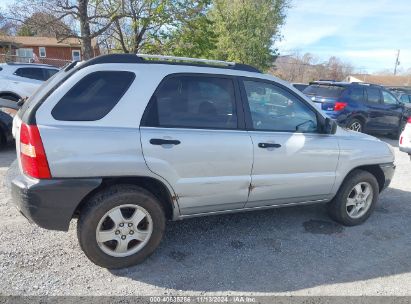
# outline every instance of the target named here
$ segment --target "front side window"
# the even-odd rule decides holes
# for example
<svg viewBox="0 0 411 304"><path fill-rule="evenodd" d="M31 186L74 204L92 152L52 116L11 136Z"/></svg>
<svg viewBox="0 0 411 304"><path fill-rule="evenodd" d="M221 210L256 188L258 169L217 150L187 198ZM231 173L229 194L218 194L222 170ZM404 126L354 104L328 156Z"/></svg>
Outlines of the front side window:
<svg viewBox="0 0 411 304"><path fill-rule="evenodd" d="M143 117L142 126L180 128L222 129L233 129L237 128L237 117L235 107L235 92L233 80L229 78L225 78L202 76L173 76L164 80L157 89L152 97Z"/></svg>
<svg viewBox="0 0 411 304"><path fill-rule="evenodd" d="M366 89L367 95L367 99L368 103L372 103L379 104L380 102L381 97L380 96L380 90L377 88L367 87Z"/></svg>
<svg viewBox="0 0 411 304"><path fill-rule="evenodd" d="M18 68L15 72L14 74L21 77L38 80L44 81L43 69L39 68Z"/></svg>
<svg viewBox="0 0 411 304"><path fill-rule="evenodd" d="M316 113L296 97L287 91L272 84L264 82L252 81L246 80L244 85L247 96L253 127L256 130L290 132L300 132L304 133L317 131L317 122Z"/></svg>
<svg viewBox="0 0 411 304"><path fill-rule="evenodd" d="M398 103L396 98L390 93L384 90L382 90L382 92L384 104L396 104Z"/></svg>
<svg viewBox="0 0 411 304"><path fill-rule="evenodd" d="M100 71L89 74L83 78L68 91L56 105L51 112L53 117L57 120L70 121L93 121L101 119L109 113L119 101L126 92L135 78L135 74L131 72L121 71Z"/></svg>

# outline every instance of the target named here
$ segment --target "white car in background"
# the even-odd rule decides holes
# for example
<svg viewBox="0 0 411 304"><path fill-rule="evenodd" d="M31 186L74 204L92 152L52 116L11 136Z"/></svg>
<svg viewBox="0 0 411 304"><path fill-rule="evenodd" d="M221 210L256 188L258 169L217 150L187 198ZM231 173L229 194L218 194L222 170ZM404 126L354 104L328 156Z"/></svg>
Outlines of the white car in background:
<svg viewBox="0 0 411 304"><path fill-rule="evenodd" d="M408 119L404 129L400 136L399 143L399 150L407 153L410 155L411 158L411 117Z"/></svg>
<svg viewBox="0 0 411 304"><path fill-rule="evenodd" d="M0 65L0 98L15 101L17 101L21 98L28 97L33 94L36 89L45 81L59 71L59 69L53 66L44 64L24 63L4 63Z"/></svg>

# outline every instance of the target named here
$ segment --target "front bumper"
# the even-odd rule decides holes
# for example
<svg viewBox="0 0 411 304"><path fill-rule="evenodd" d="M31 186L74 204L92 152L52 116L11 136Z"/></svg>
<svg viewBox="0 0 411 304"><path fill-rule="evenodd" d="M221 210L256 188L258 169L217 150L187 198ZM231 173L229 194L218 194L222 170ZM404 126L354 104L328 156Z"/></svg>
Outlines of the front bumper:
<svg viewBox="0 0 411 304"><path fill-rule="evenodd" d="M384 174L385 180L383 188L379 190L381 191L388 187L390 184L392 180L395 171L396 165L395 167L394 163L388 163L384 164L381 164L380 167Z"/></svg>
<svg viewBox="0 0 411 304"><path fill-rule="evenodd" d="M29 221L34 223L43 228L55 230L67 231L75 210L79 204L90 192L101 184L101 179L96 178L90 179L58 179L42 180L32 179L24 175L20 174L12 180L11 186L12 198L18 209Z"/></svg>

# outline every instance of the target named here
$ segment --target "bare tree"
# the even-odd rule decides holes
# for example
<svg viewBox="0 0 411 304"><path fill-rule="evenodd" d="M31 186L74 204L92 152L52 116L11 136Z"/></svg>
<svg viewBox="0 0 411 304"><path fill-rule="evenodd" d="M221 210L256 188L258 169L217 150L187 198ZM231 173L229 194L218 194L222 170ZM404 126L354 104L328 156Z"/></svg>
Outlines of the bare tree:
<svg viewBox="0 0 411 304"><path fill-rule="evenodd" d="M307 83L311 81L322 79L337 80L342 80L347 76L353 72L353 66L343 61L336 57L331 57L325 62L320 62L317 57L309 53L301 55L299 51L294 51L290 55L278 57L274 64L274 68L270 72L275 75L290 82L296 82Z"/></svg>
<svg viewBox="0 0 411 304"><path fill-rule="evenodd" d="M122 17L121 12L121 1L117 0L111 5L109 10L103 8L105 5L104 0L95 0L91 1L87 0L20 0L10 7L9 18L16 21L23 23L32 16L37 13L45 13L52 17L48 22L32 20L31 25L37 27L50 25L59 21L64 21L73 31L68 31L64 29L55 28L56 37L61 41L67 38L78 38L82 43L82 48L83 58L87 60L93 56L92 40L108 30L111 24Z"/></svg>

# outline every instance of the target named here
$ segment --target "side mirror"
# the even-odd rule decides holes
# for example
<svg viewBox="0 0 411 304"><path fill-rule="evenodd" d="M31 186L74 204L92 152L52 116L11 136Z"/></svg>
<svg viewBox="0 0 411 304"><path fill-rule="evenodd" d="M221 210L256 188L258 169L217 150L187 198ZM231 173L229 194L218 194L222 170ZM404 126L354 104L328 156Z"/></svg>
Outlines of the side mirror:
<svg viewBox="0 0 411 304"><path fill-rule="evenodd" d="M324 133L327 134L335 134L337 129L337 123L333 120L332 119L327 117L324 121Z"/></svg>

